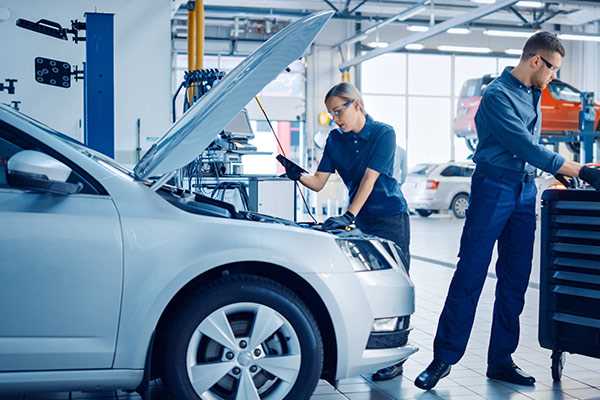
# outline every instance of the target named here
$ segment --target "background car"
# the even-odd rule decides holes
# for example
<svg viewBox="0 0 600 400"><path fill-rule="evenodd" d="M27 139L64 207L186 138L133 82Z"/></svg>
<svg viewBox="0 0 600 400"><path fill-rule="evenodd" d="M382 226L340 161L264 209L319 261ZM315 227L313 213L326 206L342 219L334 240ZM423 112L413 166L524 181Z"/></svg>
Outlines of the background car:
<svg viewBox="0 0 600 400"><path fill-rule="evenodd" d="M449 209L456 218L465 218L469 200L471 178L475 167L471 162L451 162L440 164L419 164L410 170L402 189L410 209L423 217L427 217L434 213L444 212Z"/></svg>
<svg viewBox="0 0 600 400"><path fill-rule="evenodd" d="M559 80L554 80L543 90L541 103L542 113L542 134L562 134L566 131L577 131L579 123L579 113L581 109L580 96L580 91L572 86ZM475 116L480 103L482 94L488 84L497 77L493 75L485 75L481 78L469 79L463 84L458 102L456 116L453 122L453 131L456 136L465 138L470 149L475 150L477 135L475 124ZM596 103L595 127L600 130L600 103Z"/></svg>

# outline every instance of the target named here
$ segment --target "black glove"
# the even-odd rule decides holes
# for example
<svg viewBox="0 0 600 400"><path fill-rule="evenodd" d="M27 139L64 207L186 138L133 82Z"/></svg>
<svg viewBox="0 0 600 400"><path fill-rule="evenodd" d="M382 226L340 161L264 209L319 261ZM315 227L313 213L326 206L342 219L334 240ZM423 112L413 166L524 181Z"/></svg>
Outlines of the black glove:
<svg viewBox="0 0 600 400"><path fill-rule="evenodd" d="M298 169L293 167L290 168L286 167L285 169L287 178L293 181L298 181L300 178L302 174L301 170Z"/></svg>
<svg viewBox="0 0 600 400"><path fill-rule="evenodd" d="M346 213L340 216L328 218L322 225L322 229L326 231L338 229L342 229L354 223L355 216L350 212L346 210Z"/></svg>
<svg viewBox="0 0 600 400"><path fill-rule="evenodd" d="M597 190L600 190L600 170L584 166L583 165L579 173L579 177L585 182L589 184Z"/></svg>
<svg viewBox="0 0 600 400"><path fill-rule="evenodd" d="M278 155L276 158L282 165L286 171L286 175L289 179L294 181L298 181L303 173L307 173L307 171L282 155Z"/></svg>

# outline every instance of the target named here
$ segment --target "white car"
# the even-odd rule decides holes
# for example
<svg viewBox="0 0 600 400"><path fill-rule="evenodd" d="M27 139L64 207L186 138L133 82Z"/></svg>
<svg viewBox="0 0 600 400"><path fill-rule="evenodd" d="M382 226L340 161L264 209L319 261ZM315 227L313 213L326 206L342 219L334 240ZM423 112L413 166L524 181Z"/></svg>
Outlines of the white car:
<svg viewBox="0 0 600 400"><path fill-rule="evenodd" d="M237 211L232 205L164 184L174 171L190 162L263 87L302 54L328 21L332 12L323 12L304 18L282 30L229 74L183 116L143 158L133 172L76 141L6 106L0 107L0 392L126 390L142 391L150 379L161 376L176 399L309 399L320 377L332 381L381 369L406 359L418 349L408 344L408 318L414 311L414 288L393 243L353 232L327 233L309 226L254 213Z"/></svg>
<svg viewBox="0 0 600 400"><path fill-rule="evenodd" d="M423 217L427 217L434 213L447 212L449 209L456 218L465 218L469 203L471 179L476 166L470 162L450 162L441 164L419 164L411 169L402 188L403 193L411 210Z"/></svg>

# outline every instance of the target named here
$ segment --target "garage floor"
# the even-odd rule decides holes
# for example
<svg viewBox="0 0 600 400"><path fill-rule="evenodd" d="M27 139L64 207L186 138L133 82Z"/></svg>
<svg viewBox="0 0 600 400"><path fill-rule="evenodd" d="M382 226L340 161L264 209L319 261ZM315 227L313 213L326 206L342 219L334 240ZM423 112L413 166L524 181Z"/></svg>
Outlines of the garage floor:
<svg viewBox="0 0 600 400"><path fill-rule="evenodd" d="M456 261L455 256L463 222L444 216L436 216L427 219L416 217L411 218L413 237L412 249L415 257L411 267L411 274L417 288L417 311L412 320L414 329L410 340L422 349L406 363L404 376L386 382L376 383L370 382L366 376L342 381L337 390L325 382L320 383L312 399L319 400L340 400L461 399L524 399L600 399L600 360L579 356L568 356L562 382L553 385L550 373L550 352L540 348L537 339L538 295L539 270L535 268L527 295L525 309L522 318L521 346L514 357L516 363L522 368L535 376L538 382L534 388L519 387L488 380L485 376L487 344L490 332L495 282L492 272L488 278L481 299L471 340L466 354L459 364L453 367L450 376L442 380L435 390L425 393L414 386L412 382L416 376L431 361L433 336L453 271L452 266ZM46 400L87 399L141 400L139 396L122 393L71 393L59 393L2 397L2 399L19 400L29 399ZM152 400L165 400L158 388L152 392ZM435 255L431 253L430 248L436 248Z"/></svg>

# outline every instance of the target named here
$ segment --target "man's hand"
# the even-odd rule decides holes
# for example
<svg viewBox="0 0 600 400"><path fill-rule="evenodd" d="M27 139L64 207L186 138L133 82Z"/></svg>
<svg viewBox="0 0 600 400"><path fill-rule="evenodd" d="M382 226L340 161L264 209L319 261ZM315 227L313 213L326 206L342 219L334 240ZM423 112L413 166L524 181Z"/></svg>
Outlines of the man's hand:
<svg viewBox="0 0 600 400"><path fill-rule="evenodd" d="M589 184L597 190L600 190L600 170L584 166L583 165L579 173L579 177L585 182Z"/></svg>
<svg viewBox="0 0 600 400"><path fill-rule="evenodd" d="M340 216L328 218L322 225L322 229L327 231L332 230L338 229L342 229L354 223L355 216L350 212L346 210L346 213Z"/></svg>

